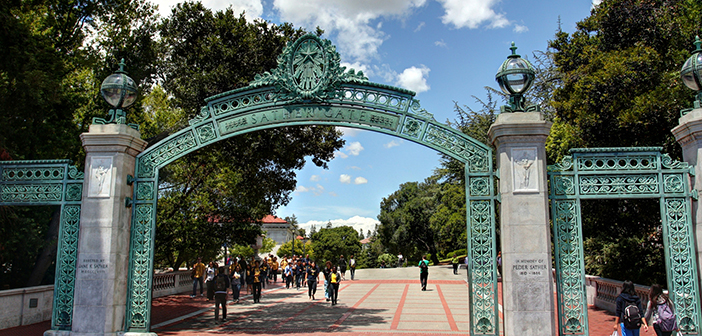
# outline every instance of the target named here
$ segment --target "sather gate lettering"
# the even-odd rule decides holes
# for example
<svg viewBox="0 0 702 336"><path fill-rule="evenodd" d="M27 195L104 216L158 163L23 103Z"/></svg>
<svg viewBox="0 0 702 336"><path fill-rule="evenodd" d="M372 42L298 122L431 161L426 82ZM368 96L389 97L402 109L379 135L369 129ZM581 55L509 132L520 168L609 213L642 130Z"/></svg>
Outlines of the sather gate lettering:
<svg viewBox="0 0 702 336"><path fill-rule="evenodd" d="M134 195L132 202L132 218L127 307L125 331L148 331L150 327L150 313L158 179L159 169L187 154L218 141L243 134L269 128L300 125L333 125L370 130L395 136L429 147L464 163L467 180L466 185L471 318L471 335L498 335L497 276L495 262L495 192L493 184L492 150L487 146L446 125L436 122L432 115L423 110L411 91L370 82L361 74L341 67L339 55L330 41L308 34L288 45L278 59L278 67L257 77L249 86L217 95L206 99L207 104L187 127L149 148L137 156Z"/></svg>

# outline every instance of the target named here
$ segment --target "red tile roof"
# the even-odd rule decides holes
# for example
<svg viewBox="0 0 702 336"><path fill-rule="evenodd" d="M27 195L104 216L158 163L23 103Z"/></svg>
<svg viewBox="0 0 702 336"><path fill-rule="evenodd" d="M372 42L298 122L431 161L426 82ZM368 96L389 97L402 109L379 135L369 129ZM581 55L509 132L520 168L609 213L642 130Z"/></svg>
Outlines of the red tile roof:
<svg viewBox="0 0 702 336"><path fill-rule="evenodd" d="M286 224L287 222L285 220L272 215L267 215L261 220L262 224Z"/></svg>

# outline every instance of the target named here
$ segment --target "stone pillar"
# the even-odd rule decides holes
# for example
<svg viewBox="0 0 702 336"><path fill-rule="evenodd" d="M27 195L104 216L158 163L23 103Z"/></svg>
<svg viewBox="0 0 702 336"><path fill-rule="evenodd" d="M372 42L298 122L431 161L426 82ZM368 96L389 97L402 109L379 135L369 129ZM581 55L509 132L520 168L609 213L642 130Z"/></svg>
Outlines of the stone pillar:
<svg viewBox="0 0 702 336"><path fill-rule="evenodd" d="M698 194L702 195L702 109L698 108L679 118L679 125L671 131L682 148L683 161L693 165L695 170L695 175L691 186L691 190L696 190ZM695 235L698 269L698 277L702 276L702 260L702 211L699 206L699 201L692 200L692 224L694 229ZM702 279L698 279L701 284Z"/></svg>
<svg viewBox="0 0 702 336"><path fill-rule="evenodd" d="M496 121L490 128L489 137L496 148L497 164L500 174L499 186L501 201L500 205L503 301L504 325L504 334L508 336L533 336L556 335L554 300L554 286L551 262L551 250L545 145L552 123L544 120L539 112L517 112L499 114Z"/></svg>
<svg viewBox="0 0 702 336"><path fill-rule="evenodd" d="M76 271L73 322L71 335L81 336L116 335L124 329L130 240L131 208L125 207L125 197L132 197L132 186L127 185L127 176L135 172L135 157L146 148L146 141L142 140L138 131L122 124L108 124L106 125L90 125L89 132L81 134L82 143L86 151L86 157Z"/></svg>

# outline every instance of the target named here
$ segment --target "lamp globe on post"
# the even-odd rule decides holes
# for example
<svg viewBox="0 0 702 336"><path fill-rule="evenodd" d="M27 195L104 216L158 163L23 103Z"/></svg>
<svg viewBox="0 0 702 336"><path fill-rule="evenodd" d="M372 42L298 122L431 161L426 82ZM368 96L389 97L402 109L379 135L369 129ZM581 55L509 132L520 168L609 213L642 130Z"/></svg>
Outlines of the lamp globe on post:
<svg viewBox="0 0 702 336"><path fill-rule="evenodd" d="M691 55L686 61L682 67L681 72L681 79L686 86L691 89L697 91L696 99L694 102L694 108L697 109L701 107L702 101L702 42L699 36L696 36L695 44L696 48ZM690 109L683 110L683 114L690 111Z"/></svg>
<svg viewBox="0 0 702 336"><path fill-rule="evenodd" d="M123 58L119 64L119 69L113 74L107 77L102 83L100 92L105 101L113 107L109 112L109 119L97 118L93 118L93 124L106 124L111 123L122 124L126 124L126 115L123 109L126 109L134 103L137 97L137 86L133 79L129 77L124 69L125 65ZM138 125L134 124L129 124L129 126L138 130Z"/></svg>
<svg viewBox="0 0 702 336"><path fill-rule="evenodd" d="M502 91L510 96L509 101L509 106L501 106L501 112L523 112L538 111L538 107L534 106L524 107L524 101L523 94L530 88L534 81L535 75L535 71L532 65L515 52L517 48L513 41L510 48L512 53L501 65L495 77Z"/></svg>

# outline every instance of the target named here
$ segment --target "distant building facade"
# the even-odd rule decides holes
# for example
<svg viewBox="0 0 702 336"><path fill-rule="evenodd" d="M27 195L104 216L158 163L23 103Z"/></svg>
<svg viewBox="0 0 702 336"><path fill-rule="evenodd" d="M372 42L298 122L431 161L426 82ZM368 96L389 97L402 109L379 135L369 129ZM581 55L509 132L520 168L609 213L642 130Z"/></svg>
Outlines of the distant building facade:
<svg viewBox="0 0 702 336"><path fill-rule="evenodd" d="M279 248L282 244L291 240L292 238L292 234L290 231L290 225L285 220L272 215L268 215L261 220L262 226L262 230L266 232L266 237L272 239L276 242L276 246L275 246L270 254L276 255ZM267 253L259 255L262 257L265 257L269 254Z"/></svg>

